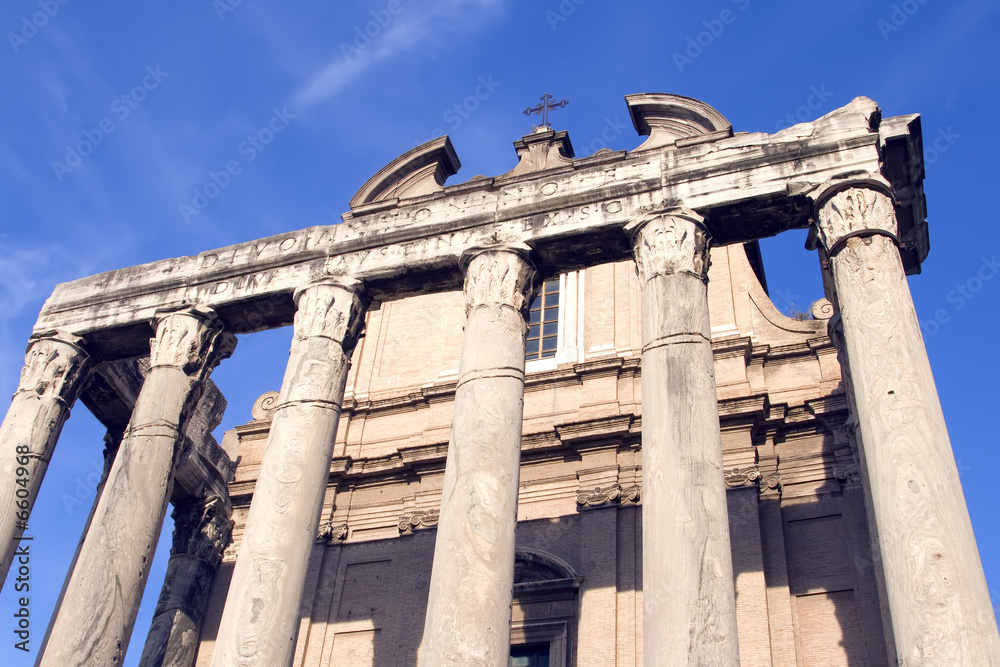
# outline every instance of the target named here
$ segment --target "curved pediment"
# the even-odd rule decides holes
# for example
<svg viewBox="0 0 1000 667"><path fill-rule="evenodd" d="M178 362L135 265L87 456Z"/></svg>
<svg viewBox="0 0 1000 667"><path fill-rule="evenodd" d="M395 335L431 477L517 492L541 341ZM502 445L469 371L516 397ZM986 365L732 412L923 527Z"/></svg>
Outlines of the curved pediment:
<svg viewBox="0 0 1000 667"><path fill-rule="evenodd" d="M733 136L732 125L725 117L708 104L695 99L677 95L657 93L631 94L625 97L633 124L639 135L649 137L636 151L675 145L683 145L715 140Z"/></svg>
<svg viewBox="0 0 1000 667"><path fill-rule="evenodd" d="M357 192L349 202L351 209L355 212L376 203L392 202L442 191L446 179L457 172L461 165L449 137L445 135L420 145L399 156L373 175Z"/></svg>

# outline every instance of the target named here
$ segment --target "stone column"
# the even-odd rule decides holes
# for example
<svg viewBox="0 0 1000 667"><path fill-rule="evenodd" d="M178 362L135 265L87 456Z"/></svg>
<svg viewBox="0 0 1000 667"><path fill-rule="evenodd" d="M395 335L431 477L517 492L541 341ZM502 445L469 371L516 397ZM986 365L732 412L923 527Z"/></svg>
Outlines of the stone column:
<svg viewBox="0 0 1000 667"><path fill-rule="evenodd" d="M204 499L184 501L175 508L172 515L175 523L171 553L164 582L144 648L139 667L193 667L197 652L202 619L207 605L210 591L221 561L223 550L229 542L233 523L231 519L231 506L228 499L212 496Z"/></svg>
<svg viewBox="0 0 1000 667"><path fill-rule="evenodd" d="M156 336L151 342L151 367L135 405L132 418L116 456L65 591L64 599L54 615L38 663L39 667L70 667L121 664L130 638L172 490L174 468L187 419L200 396L204 382L218 361L232 353L236 338L222 330L221 323L212 311L199 307L161 314L155 322Z"/></svg>
<svg viewBox="0 0 1000 667"><path fill-rule="evenodd" d="M642 413L644 665L653 666L720 665L739 665L734 582L713 358L710 337L707 283L710 242L701 217L692 211L678 209L648 214L628 225L642 293Z"/></svg>
<svg viewBox="0 0 1000 667"><path fill-rule="evenodd" d="M31 337L17 391L7 414L0 426L0 546L0 590L12 563L62 427L69 415L71 408L85 387L94 363L81 346L81 339L65 332L51 331Z"/></svg>
<svg viewBox="0 0 1000 667"><path fill-rule="evenodd" d="M366 307L359 282L348 279L324 279L295 291L296 311L290 356L262 461L218 634L211 664L215 667L287 667L292 663L299 624L300 605L312 548L316 538L352 352L363 326Z"/></svg>
<svg viewBox="0 0 1000 667"><path fill-rule="evenodd" d="M863 483L870 496L891 626L899 665L1000 665L1000 640L980 559L941 408L898 249L897 226L889 185L879 176L864 179L835 182L817 190L814 218L819 238L828 255L841 317L850 375L860 432L859 445Z"/></svg>
<svg viewBox="0 0 1000 667"><path fill-rule="evenodd" d="M425 623L418 658L420 667L504 667L508 664L518 490L523 407L526 316L537 285L537 275L525 245L469 250L463 257L467 319L464 334Z"/></svg>

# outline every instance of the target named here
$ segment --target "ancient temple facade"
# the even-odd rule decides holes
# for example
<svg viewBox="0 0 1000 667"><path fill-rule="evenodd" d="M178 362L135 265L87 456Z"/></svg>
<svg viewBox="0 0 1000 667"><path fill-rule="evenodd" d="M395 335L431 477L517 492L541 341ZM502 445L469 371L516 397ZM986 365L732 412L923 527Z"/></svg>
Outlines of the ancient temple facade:
<svg viewBox="0 0 1000 667"><path fill-rule="evenodd" d="M625 98L641 142L635 149L576 157L567 134L544 127L514 143L519 162L508 174L445 185L461 164L447 136L416 147L385 166L351 200L343 222L95 276L58 286L39 317L17 394L0 430L0 535L11 545L0 564L5 577L63 423L79 399L108 427L105 476L37 664L54 667L122 664L163 521L172 503L176 529L168 569L140 663L145 667L491 666L504 667L739 665L746 667L1000 665L1000 638L906 277L917 272L928 253L920 117L882 118L876 103L862 97L818 120L772 134L736 132L720 113L696 99L644 93ZM238 335L291 324L294 330L284 383L243 409L251 419L217 442L212 435L227 405L209 374L232 353ZM799 318L783 316L769 300L758 238L807 227L827 295ZM16 470L30 481L27 507L16 505Z"/></svg>

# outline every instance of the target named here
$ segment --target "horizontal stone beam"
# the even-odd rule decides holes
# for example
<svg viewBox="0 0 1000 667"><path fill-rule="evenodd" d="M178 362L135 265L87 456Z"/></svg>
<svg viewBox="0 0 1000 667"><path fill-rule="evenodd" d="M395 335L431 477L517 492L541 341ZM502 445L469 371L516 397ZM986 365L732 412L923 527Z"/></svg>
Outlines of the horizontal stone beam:
<svg viewBox="0 0 1000 667"><path fill-rule="evenodd" d="M906 228L925 241L919 127L913 116L883 122L891 137L879 133L878 107L870 100L862 97L822 118L771 135L739 133L729 138L707 137L705 141L641 151L610 153L572 161L571 165L523 175L475 179L420 198L371 203L345 214L343 224L313 227L196 255L122 269L59 285L45 305L35 331L59 328L87 337L88 343L110 360L142 355L152 332L148 323L157 309L194 302L214 308L232 332L245 333L290 324L294 311L291 296L295 288L321 275L347 274L364 281L372 299L383 299L462 288L459 256L470 247L520 240L533 248L540 269L548 275L629 257L629 243L622 228L637 215L656 207L683 205L706 216L715 245L737 243L808 226L812 207L808 191L834 178L851 174L890 172L908 196L904 213L914 217ZM896 149L889 157L906 162L905 168L883 165L883 148L891 143ZM910 257L918 266L926 252L926 241Z"/></svg>

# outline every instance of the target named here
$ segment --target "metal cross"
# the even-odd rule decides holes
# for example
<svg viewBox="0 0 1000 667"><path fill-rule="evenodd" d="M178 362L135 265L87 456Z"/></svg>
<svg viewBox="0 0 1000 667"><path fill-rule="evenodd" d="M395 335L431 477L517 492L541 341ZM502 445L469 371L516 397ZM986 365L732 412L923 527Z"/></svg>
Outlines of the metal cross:
<svg viewBox="0 0 1000 667"><path fill-rule="evenodd" d="M565 107L569 102L564 99L558 102L552 102L553 97L547 93L540 97L541 103L534 107L529 107L523 111L524 115L542 114L542 124L538 126L533 126L533 130L542 127L551 129L548 120L548 112L560 108Z"/></svg>

